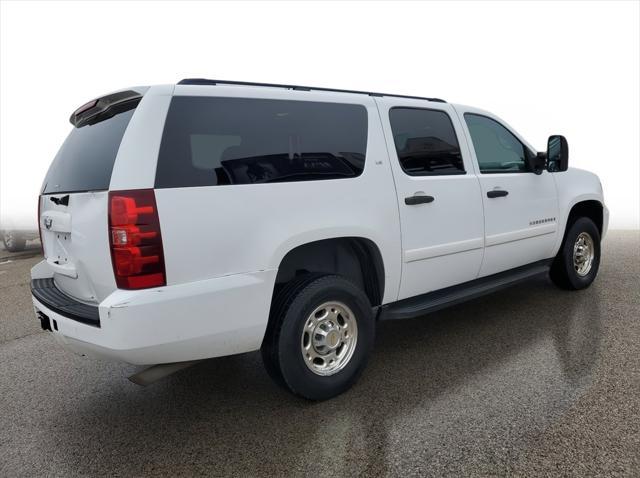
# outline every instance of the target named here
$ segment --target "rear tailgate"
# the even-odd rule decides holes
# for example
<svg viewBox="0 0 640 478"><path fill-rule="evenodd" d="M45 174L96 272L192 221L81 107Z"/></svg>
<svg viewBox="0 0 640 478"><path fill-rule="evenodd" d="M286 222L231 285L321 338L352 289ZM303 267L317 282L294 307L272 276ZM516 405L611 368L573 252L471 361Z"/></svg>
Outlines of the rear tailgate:
<svg viewBox="0 0 640 478"><path fill-rule="evenodd" d="M74 127L56 156L46 176L39 201L39 221L46 264L58 289L73 298L89 304L99 303L116 288L111 260L108 231L108 191L114 164L125 131L141 97L139 93L130 90L106 96L88 103L73 113L71 120Z"/></svg>
<svg viewBox="0 0 640 478"><path fill-rule="evenodd" d="M54 278L56 286L71 297L87 303L98 303L116 288L112 269L107 227L107 191L72 193L57 195L43 195L40 199L40 223L45 260Z"/></svg>

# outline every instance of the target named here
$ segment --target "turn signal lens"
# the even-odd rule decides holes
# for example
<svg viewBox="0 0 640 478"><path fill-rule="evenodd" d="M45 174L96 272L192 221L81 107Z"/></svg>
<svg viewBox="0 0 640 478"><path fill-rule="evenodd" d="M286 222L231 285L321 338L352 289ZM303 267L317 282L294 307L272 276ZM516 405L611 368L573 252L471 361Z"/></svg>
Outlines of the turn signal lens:
<svg viewBox="0 0 640 478"><path fill-rule="evenodd" d="M166 285L166 276L160 227L154 192L153 188L143 190L115 191L109 192L109 215L110 243L113 267L117 286L123 289L138 289L162 286Z"/></svg>

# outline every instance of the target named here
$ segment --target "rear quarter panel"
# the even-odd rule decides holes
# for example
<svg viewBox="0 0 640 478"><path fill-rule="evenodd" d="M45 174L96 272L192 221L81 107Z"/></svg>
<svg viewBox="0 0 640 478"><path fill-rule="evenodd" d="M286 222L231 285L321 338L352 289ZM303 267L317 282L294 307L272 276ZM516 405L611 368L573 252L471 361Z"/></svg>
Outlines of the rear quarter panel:
<svg viewBox="0 0 640 478"><path fill-rule="evenodd" d="M293 92L277 89L177 85L174 95L213 96L229 96L362 104L367 109L369 125L365 169L358 178L317 181L157 189L156 194L162 232L168 285L181 284L235 274L276 270L285 254L299 245L327 238L356 236L370 239L379 247L385 266L385 287L383 303L397 299L400 276L400 230L396 195L386 148L375 102L368 96L297 91Z"/></svg>

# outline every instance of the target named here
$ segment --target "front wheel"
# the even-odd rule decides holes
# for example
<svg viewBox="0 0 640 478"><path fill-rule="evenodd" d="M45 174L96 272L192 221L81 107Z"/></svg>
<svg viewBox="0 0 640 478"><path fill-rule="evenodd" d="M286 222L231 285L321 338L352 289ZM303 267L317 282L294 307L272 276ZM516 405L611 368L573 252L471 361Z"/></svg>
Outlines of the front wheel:
<svg viewBox="0 0 640 478"><path fill-rule="evenodd" d="M373 345L375 334L375 325L371 306L366 295L355 285L342 277L334 275L309 275L284 288L274 302L269 328L262 347L262 355L267 369L274 379L295 394L311 400L324 400L335 396L349 389L359 377L364 368Z"/></svg>
<svg viewBox="0 0 640 478"><path fill-rule="evenodd" d="M550 276L553 282L560 288L571 290L577 290L586 288L593 282L598 272L601 252L600 235L598 229L592 220L586 217L580 217L572 224L567 233L564 241L551 267Z"/></svg>

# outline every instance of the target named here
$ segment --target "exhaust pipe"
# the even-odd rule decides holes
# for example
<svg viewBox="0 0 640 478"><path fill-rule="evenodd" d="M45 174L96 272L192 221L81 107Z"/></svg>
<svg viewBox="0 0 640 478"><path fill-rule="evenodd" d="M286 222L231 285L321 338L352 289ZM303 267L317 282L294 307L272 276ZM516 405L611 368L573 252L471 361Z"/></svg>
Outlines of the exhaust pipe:
<svg viewBox="0 0 640 478"><path fill-rule="evenodd" d="M180 362L154 365L128 377L130 381L138 385L145 387L154 383L174 373L201 362L203 360L196 360L194 361Z"/></svg>

